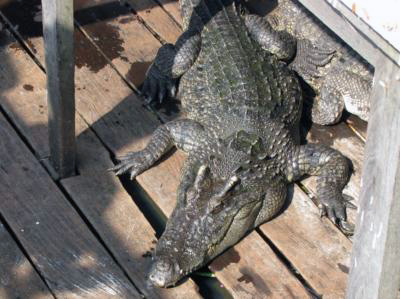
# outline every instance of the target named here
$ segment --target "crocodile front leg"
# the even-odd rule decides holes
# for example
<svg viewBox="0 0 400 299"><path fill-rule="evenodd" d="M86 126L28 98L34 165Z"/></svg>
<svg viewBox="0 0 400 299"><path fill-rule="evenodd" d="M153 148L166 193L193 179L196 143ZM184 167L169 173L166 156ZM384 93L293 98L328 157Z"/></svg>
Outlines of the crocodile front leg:
<svg viewBox="0 0 400 299"><path fill-rule="evenodd" d="M277 56L281 60L287 60L291 59L294 55L296 50L296 41L294 37L293 37L285 31L280 31L274 30L267 20L259 16L249 14L251 15L245 15L244 18L246 26L250 33L253 39L265 50Z"/></svg>
<svg viewBox="0 0 400 299"><path fill-rule="evenodd" d="M346 207L354 207L342 192L349 178L349 163L347 159L336 150L320 145L309 144L295 147L290 156L288 161L286 173L289 181L295 181L305 175L310 175L317 176L317 195L320 202L321 215L326 215L346 233L353 234L354 226L347 222L346 211Z"/></svg>
<svg viewBox="0 0 400 299"><path fill-rule="evenodd" d="M198 145L197 141L203 139L205 134L203 127L198 123L194 121L185 119L170 122L157 128L157 129L153 134L147 146L143 150L136 152L131 152L118 158L120 162L114 167L110 169L118 175L129 173L131 179L134 179L135 177L149 168L174 146L189 153L197 149Z"/></svg>
<svg viewBox="0 0 400 299"><path fill-rule="evenodd" d="M158 101L161 102L169 95L174 97L176 93L176 79L183 75L194 63L200 50L201 44L200 34L192 30L186 31L180 36L175 45L169 44L163 45L159 50L153 63L150 67L146 75L146 78L143 84L142 91L143 94L147 103Z"/></svg>

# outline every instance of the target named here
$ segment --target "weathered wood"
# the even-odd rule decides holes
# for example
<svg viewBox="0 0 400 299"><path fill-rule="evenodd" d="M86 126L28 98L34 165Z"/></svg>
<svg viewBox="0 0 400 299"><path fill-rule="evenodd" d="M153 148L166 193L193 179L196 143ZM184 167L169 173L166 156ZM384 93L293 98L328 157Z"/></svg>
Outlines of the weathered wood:
<svg viewBox="0 0 400 299"><path fill-rule="evenodd" d="M349 240L334 227L326 218L322 219L320 218L318 209L310 199L295 184L294 189L294 195L288 208L280 215L271 221L259 227L292 264L317 293L323 296L323 298L344 298L350 259L351 244Z"/></svg>
<svg viewBox="0 0 400 299"><path fill-rule="evenodd" d="M47 84L49 108L48 112L50 155L50 159L55 170L61 177L72 176L75 172L75 111L74 88L74 46L73 33L74 29L73 18L73 0L42 0L43 18L43 30L45 43L46 57Z"/></svg>
<svg viewBox="0 0 400 299"><path fill-rule="evenodd" d="M0 193L2 197L0 204L0 212L8 223L35 265L40 272L55 295L60 298L139 298L139 294L120 269L94 236L51 179L46 172L22 142L4 118L0 115L0 134L1 138L0 155L2 159L0 174Z"/></svg>
<svg viewBox="0 0 400 299"><path fill-rule="evenodd" d="M8 299L9 298L24 298L47 299L54 298L47 287L31 264L22 252L2 223L0 223L0 298Z"/></svg>
<svg viewBox="0 0 400 299"><path fill-rule="evenodd" d="M346 124L350 127L361 140L365 143L367 136L367 129L368 123L362 120L358 117L354 115L350 115L346 120Z"/></svg>
<svg viewBox="0 0 400 299"><path fill-rule="evenodd" d="M257 298L308 298L309 294L283 265L281 261L277 259L274 253L269 246L268 247L257 232L254 231L243 240L223 254L216 258L210 265L210 269L215 272L217 278L222 282L224 287L231 291L234 297L240 299L244 298L248 299Z"/></svg>
<svg viewBox="0 0 400 299"><path fill-rule="evenodd" d="M159 3L163 5L162 6L173 18L181 27L182 25L182 18L180 12L179 1L177 0L158 0Z"/></svg>
<svg viewBox="0 0 400 299"><path fill-rule="evenodd" d="M348 7L348 12L352 11L353 17L358 16L378 34L400 52L399 28L400 24L397 13L400 9L400 3L397 1L386 2L384 6L379 3L374 1L352 0L339 0Z"/></svg>
<svg viewBox="0 0 400 299"><path fill-rule="evenodd" d="M372 104L368 130L368 137L366 147L366 157L363 172L363 183L361 197L361 204L354 241L351 269L347 294L347 298L396 298L400 283L400 200L400 121L399 117L400 109L399 95L400 91L400 68L388 61L384 61L376 71L372 96Z"/></svg>
<svg viewBox="0 0 400 299"><path fill-rule="evenodd" d="M351 47L375 67L379 67L379 60L381 55L385 55L398 65L400 61L400 53L392 46L388 43L372 29L356 16L340 1L325 1L303 0L299 0L299 2L324 23Z"/></svg>
<svg viewBox="0 0 400 299"><path fill-rule="evenodd" d="M113 64L117 69L120 74L136 88L140 86L144 80L146 71L152 62L161 44L132 14L128 8L120 6L119 3L114 2L107 5L100 5L96 7L96 11L90 10L86 10L76 13L76 19L85 33L91 40ZM179 103L170 101L157 108L157 114L164 122L179 118ZM98 1L87 1L86 4L93 2L93 3ZM142 40L139 46L137 43L138 40Z"/></svg>
<svg viewBox="0 0 400 299"><path fill-rule="evenodd" d="M130 197L126 192L117 178L112 174L105 170L62 180L61 183L99 234L110 250L132 280L147 298L200 298L200 296L196 291L196 287L192 281L188 281L176 287L167 289L151 287L148 283L147 278L147 274L151 261L150 251L155 247L156 241L155 232Z"/></svg>
<svg viewBox="0 0 400 299"><path fill-rule="evenodd" d="M140 23L135 15L126 7L121 5L117 2L112 2L105 5L102 0L95 9L85 9L76 12L75 18L80 27L112 63L124 77L137 87L141 85L144 79L144 75L154 58L161 44L142 23ZM92 3L93 6L100 1L85 1L86 4ZM140 40L140 45L136 42Z"/></svg>
<svg viewBox="0 0 400 299"><path fill-rule="evenodd" d="M17 127L18 129L30 144L36 155L41 160L48 159L49 155L49 149L47 119L46 82L46 76L42 71L33 61L28 54L19 47L19 43L12 37L4 32L0 34L0 42L3 46L0 49L0 59L2 63L0 66L0 102L1 106ZM112 166L111 161L107 160L109 156L108 152L104 151L100 142L96 136L89 130L87 125L79 115L76 116L77 157L76 155L77 167L79 173L93 172L95 169L102 170Z"/></svg>
<svg viewBox="0 0 400 299"><path fill-rule="evenodd" d="M176 40L181 30L177 23L171 19L159 5L156 1L152 0L124 0L130 5L152 30L158 34L162 39L169 43L175 43Z"/></svg>

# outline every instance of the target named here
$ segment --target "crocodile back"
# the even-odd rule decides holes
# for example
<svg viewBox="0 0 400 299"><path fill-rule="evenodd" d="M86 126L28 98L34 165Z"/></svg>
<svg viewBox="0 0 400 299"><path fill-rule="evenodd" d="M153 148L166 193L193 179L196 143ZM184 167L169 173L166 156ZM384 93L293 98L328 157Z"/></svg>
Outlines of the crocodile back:
<svg viewBox="0 0 400 299"><path fill-rule="evenodd" d="M196 17L203 22L201 33L202 42L200 54L192 68L182 77L180 85L180 97L185 111L190 118L206 124L208 128L226 136L237 130L257 131L262 130L268 120L275 119L291 126L297 123L301 109L301 93L299 85L294 75L287 67L285 63L279 61L272 55L265 51L251 38L238 9L236 5L227 1L212 0L214 1L201 1L197 9L193 9L192 16L200 11L202 13Z"/></svg>

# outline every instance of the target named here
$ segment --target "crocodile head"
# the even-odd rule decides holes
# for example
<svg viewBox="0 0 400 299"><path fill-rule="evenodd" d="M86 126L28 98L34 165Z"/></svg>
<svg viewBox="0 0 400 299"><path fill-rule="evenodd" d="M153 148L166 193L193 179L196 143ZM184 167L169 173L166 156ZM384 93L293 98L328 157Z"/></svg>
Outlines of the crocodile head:
<svg viewBox="0 0 400 299"><path fill-rule="evenodd" d="M262 175L240 175L234 173L225 179L217 179L212 174L212 169L204 165L199 167L196 177L190 187L182 191L185 196L179 200L156 247L153 259L153 264L150 270L149 279L155 286L166 287L173 285L186 275L201 267L226 249L239 241L253 227L261 206L265 194L263 190L265 183Z"/></svg>

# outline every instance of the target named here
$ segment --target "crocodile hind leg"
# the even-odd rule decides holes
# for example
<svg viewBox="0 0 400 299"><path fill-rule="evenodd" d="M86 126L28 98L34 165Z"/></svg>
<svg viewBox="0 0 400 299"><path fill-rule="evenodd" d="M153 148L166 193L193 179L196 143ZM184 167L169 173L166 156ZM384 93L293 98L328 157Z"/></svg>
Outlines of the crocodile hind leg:
<svg viewBox="0 0 400 299"><path fill-rule="evenodd" d="M349 165L349 161L336 150L320 145L309 144L295 147L291 152L287 166L287 177L289 181L294 181L299 179L305 175L317 176L317 196L320 202L321 215L326 215L347 234L352 234L354 229L353 225L347 222L346 207L354 208L354 205L350 204L348 200L348 196L341 194L350 176Z"/></svg>
<svg viewBox="0 0 400 299"><path fill-rule="evenodd" d="M147 103L157 102L161 102L169 96L175 97L176 91L176 81L181 76L192 66L196 59L200 50L201 42L200 34L191 29L190 31L186 31L180 36L175 45L169 44L163 45L159 50L154 61L146 74L146 78L143 84L141 91Z"/></svg>
<svg viewBox="0 0 400 299"><path fill-rule="evenodd" d="M157 128L157 129L153 134L147 146L141 151L128 153L118 158L120 162L114 167L109 169L119 175L129 172L131 180L135 178L135 177L149 168L175 145L178 148L190 153L191 151L195 150L197 142L201 141L204 135L204 131L201 125L194 121L185 119L170 122Z"/></svg>
<svg viewBox="0 0 400 299"><path fill-rule="evenodd" d="M312 110L312 122L323 125L334 124L340 120L344 108L349 112L358 116L362 119L366 121L368 120L370 104L369 100L370 96L372 83L368 80L357 74L351 72L338 69L332 69L326 76L322 83L320 93L315 100Z"/></svg>

